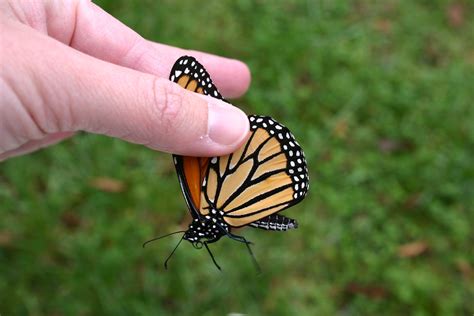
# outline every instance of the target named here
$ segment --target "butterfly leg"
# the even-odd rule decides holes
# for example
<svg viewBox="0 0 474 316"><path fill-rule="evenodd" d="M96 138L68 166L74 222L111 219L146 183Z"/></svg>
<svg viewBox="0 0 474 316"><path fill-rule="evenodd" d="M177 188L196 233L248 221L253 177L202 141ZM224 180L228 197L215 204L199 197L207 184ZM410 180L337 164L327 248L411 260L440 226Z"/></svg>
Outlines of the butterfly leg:
<svg viewBox="0 0 474 316"><path fill-rule="evenodd" d="M248 242L245 238L241 236L237 236L237 237L241 237L245 243L249 253L251 255L252 259L253 262L256 268L259 273L261 272L261 269L254 255L250 246L251 242Z"/></svg>
<svg viewBox="0 0 474 316"><path fill-rule="evenodd" d="M221 268L217 263L214 257L207 244L207 242L204 243L205 247L210 255L213 262L218 269L221 270Z"/></svg>
<svg viewBox="0 0 474 316"><path fill-rule="evenodd" d="M221 225L218 222L217 225L219 227L223 234L224 234L231 239L236 241L244 243L248 245L254 244L252 242L248 241L242 236L235 235L231 233Z"/></svg>
<svg viewBox="0 0 474 316"><path fill-rule="evenodd" d="M233 240L244 243L247 245L253 245L253 242L247 241L245 237L236 235L233 234L228 232L227 235L227 236Z"/></svg>
<svg viewBox="0 0 474 316"><path fill-rule="evenodd" d="M247 241L245 237L237 235L235 235L231 233L219 224L217 224L221 231L231 239L240 242L245 243L246 246L252 258L254 264L258 272L261 272L261 269L250 247L253 243L249 241Z"/></svg>
<svg viewBox="0 0 474 316"><path fill-rule="evenodd" d="M261 272L261 269L254 255L250 246L251 245L254 243L247 241L245 237L232 234L229 232L227 232L227 236L233 240L241 242L245 244L251 257L254 264L258 272Z"/></svg>

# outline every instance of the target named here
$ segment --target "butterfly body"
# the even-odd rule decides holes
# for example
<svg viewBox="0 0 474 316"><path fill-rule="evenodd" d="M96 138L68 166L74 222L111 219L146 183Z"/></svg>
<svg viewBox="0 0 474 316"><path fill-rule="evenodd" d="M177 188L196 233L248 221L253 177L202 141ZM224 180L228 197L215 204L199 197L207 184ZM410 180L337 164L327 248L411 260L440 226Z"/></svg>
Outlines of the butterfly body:
<svg viewBox="0 0 474 316"><path fill-rule="evenodd" d="M213 209L210 214L205 216L201 218L195 218L189 225L188 229L185 233L183 238L188 241L192 243L196 248L202 248L198 245L201 243L212 243L217 241L223 236L230 233L230 229L223 219L224 212Z"/></svg>
<svg viewBox="0 0 474 316"><path fill-rule="evenodd" d="M278 213L302 201L308 192L309 184L308 171L303 151L291 132L285 126L268 116L249 115L250 133L248 140L238 149L229 155L217 157L193 157L172 155L181 189L190 213L193 218L179 243L165 262L165 265L182 240L187 240L196 248L206 248L216 266L220 269L208 246L225 236L245 244L256 265L249 243L244 237L233 234L231 229L246 226L275 231L284 231L298 227L297 221ZM213 97L227 102L221 95L203 66L194 57L184 56L176 61L170 73L170 80L191 91Z"/></svg>

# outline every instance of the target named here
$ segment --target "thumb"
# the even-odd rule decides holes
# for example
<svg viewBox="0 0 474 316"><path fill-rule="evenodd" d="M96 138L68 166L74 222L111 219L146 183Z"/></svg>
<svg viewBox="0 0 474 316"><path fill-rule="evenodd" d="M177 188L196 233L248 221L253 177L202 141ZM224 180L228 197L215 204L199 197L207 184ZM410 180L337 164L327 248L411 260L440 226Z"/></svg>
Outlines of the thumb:
<svg viewBox="0 0 474 316"><path fill-rule="evenodd" d="M135 143L143 144L154 149L185 155L206 156L227 154L237 149L247 136L249 129L248 119L242 111L235 107L219 100L191 92L166 79L112 64L88 56L20 24L14 24L15 32L7 32L6 45L10 59L17 62L10 65L15 76L7 76L15 87L15 91L38 127L46 133L67 132L81 130L120 138ZM24 84L25 77L32 79L29 84ZM18 71L26 72L24 76L19 76Z"/></svg>

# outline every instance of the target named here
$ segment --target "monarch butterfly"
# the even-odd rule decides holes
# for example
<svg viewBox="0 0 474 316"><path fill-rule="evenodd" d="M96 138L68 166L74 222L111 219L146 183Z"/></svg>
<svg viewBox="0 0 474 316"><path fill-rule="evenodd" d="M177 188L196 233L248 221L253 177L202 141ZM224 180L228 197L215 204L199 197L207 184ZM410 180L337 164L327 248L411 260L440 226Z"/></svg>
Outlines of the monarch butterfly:
<svg viewBox="0 0 474 316"><path fill-rule="evenodd" d="M297 228L298 224L295 220L277 213L298 203L306 196L309 186L308 171L304 154L300 146L290 131L284 126L269 116L249 115L250 135L246 143L233 153L225 156L207 158L172 155L183 195L193 219L186 231L180 231L174 233L185 233L165 262L165 266L183 239L191 242L194 247L199 249L205 246L217 268L220 269L207 244L218 241L222 236L227 236L234 240L244 243L257 266L248 241L243 237L232 233L233 228L248 226L267 230L282 231ZM218 91L204 67L194 57L183 56L176 61L170 73L170 80L189 90L214 97L227 102Z"/></svg>

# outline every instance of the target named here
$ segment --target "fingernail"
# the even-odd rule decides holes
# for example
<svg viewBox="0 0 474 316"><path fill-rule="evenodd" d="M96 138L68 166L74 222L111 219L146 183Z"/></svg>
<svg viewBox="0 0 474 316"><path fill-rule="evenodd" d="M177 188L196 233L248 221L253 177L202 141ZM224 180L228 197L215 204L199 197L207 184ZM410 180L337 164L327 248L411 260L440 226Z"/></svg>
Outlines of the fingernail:
<svg viewBox="0 0 474 316"><path fill-rule="evenodd" d="M211 100L208 104L208 135L211 140L222 145L231 145L239 142L248 135L249 128L249 122L245 113L239 109L231 105L219 100Z"/></svg>

